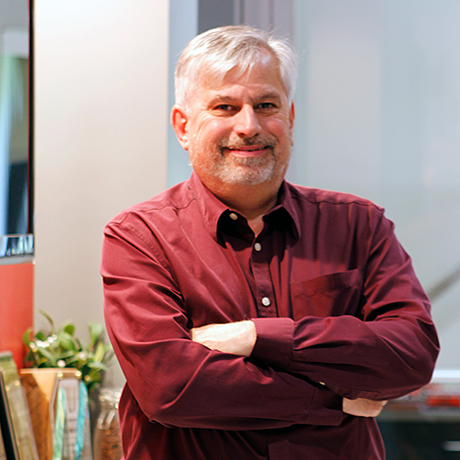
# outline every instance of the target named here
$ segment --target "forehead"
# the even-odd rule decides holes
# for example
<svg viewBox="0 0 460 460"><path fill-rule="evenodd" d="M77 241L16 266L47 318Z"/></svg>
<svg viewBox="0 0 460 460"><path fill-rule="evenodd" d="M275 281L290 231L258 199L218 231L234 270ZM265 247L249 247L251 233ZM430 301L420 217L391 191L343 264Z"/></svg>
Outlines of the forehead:
<svg viewBox="0 0 460 460"><path fill-rule="evenodd" d="M254 90L260 89L262 91L269 89L273 92L277 92L281 96L287 96L282 80L277 60L269 52L264 52L256 62L252 63L249 68L235 67L225 73L221 74L210 71L204 72L197 87L202 90L208 90L214 92L228 91L236 87L243 87ZM197 92L193 96L198 97Z"/></svg>

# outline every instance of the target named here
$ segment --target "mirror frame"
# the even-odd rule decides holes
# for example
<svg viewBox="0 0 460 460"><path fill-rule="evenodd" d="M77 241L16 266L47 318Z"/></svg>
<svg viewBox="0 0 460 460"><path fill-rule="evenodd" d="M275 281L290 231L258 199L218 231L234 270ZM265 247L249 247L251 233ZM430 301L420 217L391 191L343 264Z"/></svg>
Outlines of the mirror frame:
<svg viewBox="0 0 460 460"><path fill-rule="evenodd" d="M0 265L21 262L26 262L33 257L35 253L34 235L34 0L28 0L28 43L29 47L28 66L28 140L27 193L28 197L27 212L27 234L23 235L0 235Z"/></svg>
<svg viewBox="0 0 460 460"><path fill-rule="evenodd" d="M34 233L34 118L34 39L34 0L29 0L29 129L28 136L29 134L28 146L29 150L28 173L28 234L33 235Z"/></svg>

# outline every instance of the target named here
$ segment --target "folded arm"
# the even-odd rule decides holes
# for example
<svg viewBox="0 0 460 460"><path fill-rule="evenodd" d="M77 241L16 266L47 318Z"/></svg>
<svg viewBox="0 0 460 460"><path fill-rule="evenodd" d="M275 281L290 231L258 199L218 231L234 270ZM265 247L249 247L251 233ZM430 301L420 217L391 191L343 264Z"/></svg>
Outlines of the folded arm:
<svg viewBox="0 0 460 460"><path fill-rule="evenodd" d="M429 302L413 270L410 259L395 238L391 222L382 218L375 230L366 267L362 274L359 316L343 315L322 317L306 315L296 321L290 318L253 318L254 327L243 326L249 338L236 341L232 352L246 356L294 375L301 375L326 386L347 400L361 400L384 401L400 397L425 385L430 380L439 348L437 336L430 314ZM305 303L312 303L314 311L320 312L335 294L328 290L310 289L315 295L301 297ZM324 277L317 280L317 286L324 286ZM354 310L343 304L343 311ZM250 352L246 347L248 343L254 345ZM314 286L315 280L310 280L309 287ZM245 350L237 348L245 343ZM347 413L349 405L343 408Z"/></svg>
<svg viewBox="0 0 460 460"><path fill-rule="evenodd" d="M102 273L104 284L104 307L108 333L130 389L142 411L151 420L167 426L244 430L286 427L294 424L337 425L342 422L341 399L330 390L299 376L295 376L263 364L258 365L241 356L211 350L193 341L184 300L167 265L167 261L163 259L135 235L119 225L106 229L103 251Z"/></svg>
<svg viewBox="0 0 460 460"><path fill-rule="evenodd" d="M242 356L249 357L253 350L257 337L256 329L253 321L248 320L233 323L213 324L192 329L192 340L205 346L211 349ZM378 416L386 403L386 401L374 401L363 398L352 399L343 398L342 407L343 412L351 415L365 417L374 417Z"/></svg>

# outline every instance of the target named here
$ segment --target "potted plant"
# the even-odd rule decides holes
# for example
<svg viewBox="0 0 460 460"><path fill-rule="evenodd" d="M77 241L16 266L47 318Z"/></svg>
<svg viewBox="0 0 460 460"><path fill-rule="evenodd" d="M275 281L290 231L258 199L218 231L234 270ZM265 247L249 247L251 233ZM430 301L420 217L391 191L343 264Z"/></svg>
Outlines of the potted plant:
<svg viewBox="0 0 460 460"><path fill-rule="evenodd" d="M40 310L40 312L48 321L51 330L45 332L41 330L32 335L32 328L28 329L23 336L23 340L28 350L25 367L44 368L74 368L80 371L89 393L97 389L102 380L103 374L108 368L113 357L113 351L111 345L104 342L102 325L98 323L88 323L90 338L89 343L85 346L75 335L75 326L70 321L56 329L54 322L46 312Z"/></svg>

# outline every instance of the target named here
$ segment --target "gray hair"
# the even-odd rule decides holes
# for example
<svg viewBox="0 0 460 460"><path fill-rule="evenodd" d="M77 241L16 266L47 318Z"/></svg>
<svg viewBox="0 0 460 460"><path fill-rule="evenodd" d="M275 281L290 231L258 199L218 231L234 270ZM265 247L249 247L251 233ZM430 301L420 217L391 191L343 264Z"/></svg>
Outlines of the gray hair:
<svg viewBox="0 0 460 460"><path fill-rule="evenodd" d="M286 40L278 39L263 31L244 25L239 26L225 26L209 30L197 36L189 43L180 56L175 72L175 93L176 103L184 108L188 105L187 96L197 87L204 76L212 78L218 82L222 81L230 70L236 69L238 77L242 75L253 67L265 50L270 52L278 62L281 79L290 102L294 97L297 69L296 56L292 47Z"/></svg>

